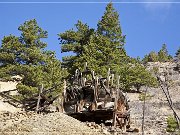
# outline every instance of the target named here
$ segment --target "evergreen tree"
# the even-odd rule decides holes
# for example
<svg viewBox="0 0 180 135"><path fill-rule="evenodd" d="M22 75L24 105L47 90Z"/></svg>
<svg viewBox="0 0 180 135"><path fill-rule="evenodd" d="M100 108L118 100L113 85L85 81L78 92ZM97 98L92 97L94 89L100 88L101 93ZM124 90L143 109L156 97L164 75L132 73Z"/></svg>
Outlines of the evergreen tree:
<svg viewBox="0 0 180 135"><path fill-rule="evenodd" d="M149 54L144 56L143 60L142 60L145 65L147 62L158 62L159 58L158 59L158 54L156 52L152 51L149 53Z"/></svg>
<svg viewBox="0 0 180 135"><path fill-rule="evenodd" d="M159 60L158 55L156 52L152 51L151 53L150 51L148 58L148 62L157 62Z"/></svg>
<svg viewBox="0 0 180 135"><path fill-rule="evenodd" d="M150 81L147 81L147 79L150 79L150 75L147 70L143 72L141 77L141 69L144 70L141 66L137 66L139 70L135 72L136 66L141 63L138 59L133 59L126 55L126 52L124 48L125 40L125 36L122 35L122 33L119 20L119 16L113 7L112 3L109 3L107 6L103 16L97 25L97 30L91 29L86 25L88 24L83 24L79 21L76 25L76 30L71 30L64 32L66 33L59 34L60 38L60 42L62 46L61 48L62 52L74 52L74 56L66 57L63 60L64 65L68 69L70 73L74 73L75 69L78 68L80 69L84 67L84 63L87 62L90 69L94 70L96 74L106 77L108 69L110 68L112 73L121 75L120 80L123 90L130 90L134 86L138 88L144 85L149 85ZM139 78L142 77L143 79Z"/></svg>
<svg viewBox="0 0 180 135"><path fill-rule="evenodd" d="M97 32L97 36L95 37L99 37L96 40L96 48L98 52L100 57L102 58L101 63L99 63L99 67L104 67L106 70L107 73L108 68L111 68L115 73L118 69L119 70L120 65L122 65L126 56L126 53L124 49L125 37L126 36L123 36L119 20L119 16L117 12L113 7L113 3L109 3L106 7L104 14L101 19L98 23Z"/></svg>
<svg viewBox="0 0 180 135"><path fill-rule="evenodd" d="M156 80L149 71L145 70L147 69L140 63L142 62L137 59L131 58L129 58L128 63L122 66L120 71L119 74L121 78L120 80L121 84L121 89L123 89L125 91L130 91L133 87L136 88L137 91L139 91L142 86L146 86L153 87L157 86L157 82Z"/></svg>
<svg viewBox="0 0 180 135"><path fill-rule="evenodd" d="M180 47L175 54L176 54L175 57L175 61L177 65L176 64L175 71L176 69L179 73L180 71Z"/></svg>
<svg viewBox="0 0 180 135"><path fill-rule="evenodd" d="M61 52L73 52L73 54L72 55L63 57L63 63L62 63L64 68L67 68L69 73L74 74L74 71L78 68L82 67L85 62L86 62L82 57L82 56L84 53L84 49L89 43L89 41L92 34L93 36L94 30L95 29L88 28L90 27L86 24L84 24L80 21L78 21L76 25L75 24L76 28L75 30L73 29L66 31L63 33L58 34L61 46Z"/></svg>
<svg viewBox="0 0 180 135"><path fill-rule="evenodd" d="M168 54L168 50L167 49L166 44L163 44L162 47L158 53L157 53L153 51L152 51L147 55L144 56L143 61L144 64L148 62L159 62L157 61L162 62L167 62L172 60L173 59L171 55Z"/></svg>
<svg viewBox="0 0 180 135"><path fill-rule="evenodd" d="M130 77L131 76L132 76L131 80L132 86L134 86L137 90L138 92L142 86L147 86L152 87L157 86L157 82L156 80L149 71L146 70L146 69L143 65L136 63L135 66L131 67Z"/></svg>
<svg viewBox="0 0 180 135"><path fill-rule="evenodd" d="M85 62L88 62L88 66L99 74L100 74L101 71L101 74L105 75L107 71L108 67L114 70L118 68L120 64L120 61L123 61L121 57L126 55L126 53L123 47L125 38L122 34L118 16L118 14L115 10L112 5L112 3L109 3L106 8L106 10L100 21L99 20L97 31L93 29L89 28L88 24L83 24L80 20L76 25L76 30L71 30L64 32L66 33L59 34L61 47L62 52L72 52L75 54L72 56L73 55L69 56L63 58L63 65L68 69L70 73L74 72L76 68L81 68Z"/></svg>
<svg viewBox="0 0 180 135"><path fill-rule="evenodd" d="M179 63L180 59L180 46L179 48L175 54L175 58L177 62L178 61Z"/></svg>
<svg viewBox="0 0 180 135"><path fill-rule="evenodd" d="M168 52L166 44L163 44L162 47L158 53L158 58L159 62L167 62L171 60L172 58L173 57L169 55Z"/></svg>
<svg viewBox="0 0 180 135"><path fill-rule="evenodd" d="M108 69L109 67L113 73L117 73L120 69L120 65L122 66L126 57L126 53L124 49L125 36L122 35L122 33L119 21L119 16L118 14L113 7L112 3L109 3L107 6L103 16L97 25L97 30L91 37L88 46L86 46L83 58L87 61L90 68L96 71L96 73L101 75L106 76Z"/></svg>
<svg viewBox="0 0 180 135"><path fill-rule="evenodd" d="M111 46L117 48L122 48L124 44L125 40L125 38L122 34L122 33L119 20L119 16L117 12L113 7L113 5L114 4L110 3L106 6L106 9L103 16L102 17L100 21L99 21L97 26L98 26L97 30L98 34L103 35L101 36L105 37L110 40L110 41L113 45Z"/></svg>
<svg viewBox="0 0 180 135"><path fill-rule="evenodd" d="M17 29L21 31L21 35L20 37L12 36L14 35L7 36L2 39L2 44L0 50L0 78L9 79L7 80L11 79L11 76L15 75L19 75L23 77L22 82L17 86L20 94L22 94L24 98L30 96L34 93L38 92L38 87L42 85L43 83L45 88L49 88L55 85L60 83L62 77L61 66L60 68L61 64L60 61L55 58L54 52L49 51L45 51L45 47L48 45L40 40L43 38L47 38L47 31L45 31L41 28L38 25L35 19L33 20L27 21ZM60 91L60 86L56 89Z"/></svg>

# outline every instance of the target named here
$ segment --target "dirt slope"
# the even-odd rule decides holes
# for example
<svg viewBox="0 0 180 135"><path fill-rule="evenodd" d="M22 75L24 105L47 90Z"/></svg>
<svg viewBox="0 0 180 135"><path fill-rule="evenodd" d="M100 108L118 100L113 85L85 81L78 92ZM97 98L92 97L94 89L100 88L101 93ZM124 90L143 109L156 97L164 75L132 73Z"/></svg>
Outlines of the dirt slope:
<svg viewBox="0 0 180 135"><path fill-rule="evenodd" d="M11 114L8 116L6 113L6 120L1 117L1 121L2 119L4 122L2 125L2 123L0 124L1 128L0 131L2 135L14 135L15 133L20 134L36 135L34 134L42 135L40 134L47 135L99 135L103 134L100 129L92 129L87 126L86 125L86 124L79 121L64 114L57 112L55 113L50 113L45 115L41 114L35 115L37 114L28 114L20 113L15 115ZM7 119L13 119L8 121ZM2 129L3 124L4 124L4 127ZM12 123L8 125L7 126L8 123Z"/></svg>

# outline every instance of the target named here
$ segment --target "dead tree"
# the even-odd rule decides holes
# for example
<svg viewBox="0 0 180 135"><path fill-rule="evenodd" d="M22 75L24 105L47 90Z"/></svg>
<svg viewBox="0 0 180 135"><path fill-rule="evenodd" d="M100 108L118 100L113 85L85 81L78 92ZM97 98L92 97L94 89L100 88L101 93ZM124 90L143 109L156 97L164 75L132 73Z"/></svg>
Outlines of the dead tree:
<svg viewBox="0 0 180 135"><path fill-rule="evenodd" d="M157 76L156 76L161 88L163 91L163 92L165 95L167 99L169 106L173 112L174 116L174 117L176 120L178 127L179 130L180 128L180 119L175 110L173 106L173 103L171 97L169 93L169 88L170 86L168 84L168 80L167 76L168 78L167 74L165 77L165 81L164 83L158 74Z"/></svg>

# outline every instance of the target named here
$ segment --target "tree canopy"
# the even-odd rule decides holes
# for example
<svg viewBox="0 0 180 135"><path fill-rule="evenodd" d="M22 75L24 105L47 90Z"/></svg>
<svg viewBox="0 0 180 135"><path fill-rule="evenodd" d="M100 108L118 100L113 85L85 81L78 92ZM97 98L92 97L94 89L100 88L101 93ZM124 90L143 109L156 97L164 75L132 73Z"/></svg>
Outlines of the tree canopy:
<svg viewBox="0 0 180 135"><path fill-rule="evenodd" d="M0 48L0 78L3 78L7 80L10 80L12 76L16 75L20 75L22 77L22 81L18 86L19 93L23 95L22 96L26 97L30 96L34 93L38 92L38 87L42 85L43 83L45 88L49 88L53 86L61 83L62 74L60 61L56 59L55 54L54 52L45 50L45 48L47 45L46 43L41 41L41 39L46 38L47 38L48 35L46 30L45 32L41 27L38 26L37 21L35 19L27 21L23 24L17 29L21 32L21 36L17 37L13 35L5 36L2 40L2 44ZM58 87L57 90L60 90L60 87Z"/></svg>
<svg viewBox="0 0 180 135"><path fill-rule="evenodd" d="M163 44L162 47L158 52L157 54L155 51L151 51L148 55L145 55L142 61L144 62L142 63L153 62L167 62L172 60L173 59L171 55L168 54L168 52L166 44Z"/></svg>
<svg viewBox="0 0 180 135"><path fill-rule="evenodd" d="M61 46L61 50L64 54L64 52L73 52L72 55L64 57L62 62L64 67L67 68L70 74L73 74L77 68L81 69L84 67L84 63L87 62L90 69L95 71L99 75L106 77L108 69L110 68L113 74L120 74L121 78L122 87L124 90L129 89L134 85L139 85L139 87L150 83L150 81L145 81L151 76L142 66L135 64L133 66L129 66L129 64L133 65L133 59L128 56L124 48L125 42L125 37L122 33L118 14L113 7L113 3L109 3L106 7L104 14L101 18L97 24L97 30L89 27L87 24L83 24L80 20L76 25L76 30L72 29L59 34L59 38ZM139 72L140 71L143 70L144 72L142 76L137 76L137 73L135 73L136 65ZM137 78L141 80L135 82L140 82L135 84L131 78ZM144 80L139 78L145 75ZM141 74L141 72L138 73Z"/></svg>
<svg viewBox="0 0 180 135"><path fill-rule="evenodd" d="M103 76L110 66L113 70L117 67L119 66L121 60L122 60L121 56L125 56L126 54L125 50L124 49L125 36L122 35L122 33L119 21L119 16L118 14L113 7L112 3L109 3L106 8L106 10L100 21L98 22L97 26L97 30L90 28L87 24L83 24L80 20L75 26L76 26L76 30L72 29L64 32L64 33L59 34L59 38L61 46L61 51L64 52L73 52L74 54L70 56L66 57L63 58L63 65L72 73L74 72L76 68L84 67L83 66L84 62L88 62L89 67L94 70L100 75L100 71Z"/></svg>
<svg viewBox="0 0 180 135"><path fill-rule="evenodd" d="M20 94L24 97L30 96L34 93L38 93L38 88L42 83L46 89L54 86L58 86L56 91L60 91L63 77L69 78L74 73L76 69L83 69L86 61L88 64L88 68L95 71L96 74L103 77L106 77L108 69L111 68L111 73L120 75L121 88L124 90L129 90L132 88L140 89L140 87L145 85L154 86L154 79L141 63L140 58L132 58L128 56L124 47L125 43L125 35L123 35L119 19L119 14L114 8L112 3L108 3L104 13L97 24L97 29L91 28L85 23L79 20L75 25L75 28L66 31L58 34L62 53L68 52L68 56L62 58L62 64L55 56L55 52L46 50L47 44L41 40L48 37L48 32L39 27L35 19L24 22L18 29L21 33L20 37L12 35L6 36L2 39L2 44L0 48L0 77L9 81L13 75L20 75L22 79L21 83L17 86ZM158 53L152 52L144 58L144 61L155 61L162 60L167 61L168 54L165 44Z"/></svg>

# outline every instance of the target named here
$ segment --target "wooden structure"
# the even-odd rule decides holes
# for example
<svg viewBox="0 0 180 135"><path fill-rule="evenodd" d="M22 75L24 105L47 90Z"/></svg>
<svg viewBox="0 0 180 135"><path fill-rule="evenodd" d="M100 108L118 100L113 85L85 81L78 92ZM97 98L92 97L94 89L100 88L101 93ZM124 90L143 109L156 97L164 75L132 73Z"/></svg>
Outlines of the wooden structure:
<svg viewBox="0 0 180 135"><path fill-rule="evenodd" d="M86 68L83 72L80 72L80 70L76 70L75 74L70 85L68 86L65 85L63 95L64 101L63 105L64 107L64 111L69 115L73 117L82 121L92 121L98 123L106 123L107 121L111 121L111 126L114 127L120 127L120 128L125 130L130 127L129 122L130 124L130 116L128 102L126 96L119 88L119 81L120 77L118 76L114 80L114 75L110 73L110 68L107 75L107 78L103 78L95 76L94 71L91 71ZM115 84L114 82L116 82L116 86Z"/></svg>
<svg viewBox="0 0 180 135"><path fill-rule="evenodd" d="M46 108L56 100L59 96L59 95L53 97L51 94L55 89L54 88L58 87L56 86L51 88L47 90L44 89L42 84L38 94L31 95L33 96L31 97L22 99L24 100L19 100L12 95L10 95L10 93L11 91L15 91L18 89L12 90L0 92L0 96L2 96L5 100L7 102L14 106L19 108L23 108L27 111L34 111L39 112L46 111Z"/></svg>

